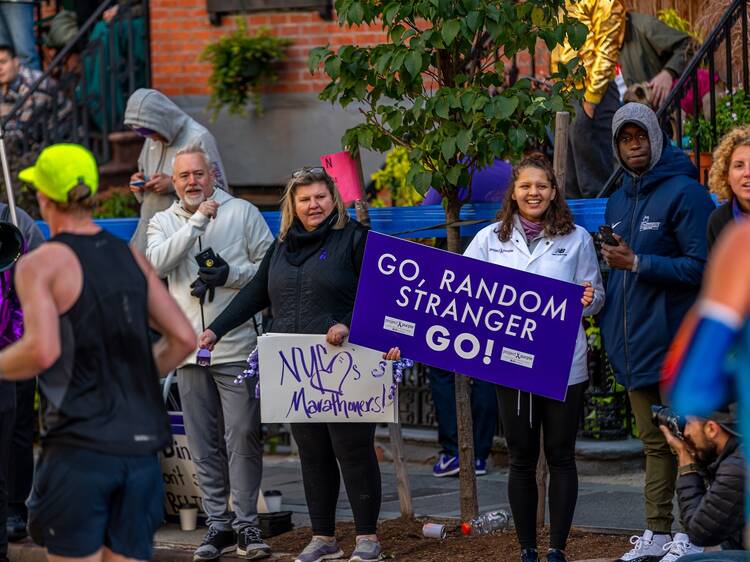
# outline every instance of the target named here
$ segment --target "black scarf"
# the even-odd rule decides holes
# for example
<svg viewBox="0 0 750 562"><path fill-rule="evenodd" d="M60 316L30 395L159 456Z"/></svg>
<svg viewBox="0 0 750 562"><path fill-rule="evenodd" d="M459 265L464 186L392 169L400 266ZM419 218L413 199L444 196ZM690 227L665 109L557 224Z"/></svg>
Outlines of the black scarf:
<svg viewBox="0 0 750 562"><path fill-rule="evenodd" d="M329 217L320 224L312 231L307 231L299 220L295 218L287 233L285 240L285 256L288 262L294 266L299 266L319 250L327 238L330 231L338 218L338 213L334 210Z"/></svg>

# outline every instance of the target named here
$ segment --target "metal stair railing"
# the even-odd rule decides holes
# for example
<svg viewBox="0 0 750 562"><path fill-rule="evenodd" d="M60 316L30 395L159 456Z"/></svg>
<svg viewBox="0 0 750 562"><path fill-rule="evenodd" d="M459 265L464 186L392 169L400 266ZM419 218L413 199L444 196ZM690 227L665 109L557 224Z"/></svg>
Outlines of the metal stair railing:
<svg viewBox="0 0 750 562"><path fill-rule="evenodd" d="M17 159L33 157L47 145L59 142L76 142L92 150L100 164L108 162L112 154L108 138L110 133L122 129L122 101L138 87L150 85L150 53L148 5L147 0L120 5L116 16L107 24L110 32L99 39L91 40L90 35L102 18L105 11L117 4L117 0L102 0L96 10L80 28L74 37L54 57L46 69L34 80L29 89L20 95L9 112L0 119L0 127L9 143L9 154L12 168L18 168ZM49 95L49 101L41 111L23 114L29 98L41 91ZM80 73L67 71L65 65L70 55L83 43L87 44L80 52ZM95 64L96 68L91 74L97 77L97 84L87 83L87 68L92 70ZM136 61L136 48L142 48L143 60ZM137 18L143 18L138 27L142 33L135 33ZM13 129L19 130L20 134L11 135ZM120 43L114 44L117 36Z"/></svg>
<svg viewBox="0 0 750 562"><path fill-rule="evenodd" d="M703 111L698 82L698 70L706 64L709 76L709 115L712 137L716 142L717 131L716 114L717 101L716 62L715 55L723 49L725 60L725 75L727 89L730 100L736 91L734 84L735 72L734 58L738 58L733 45L733 35L739 39L739 68L737 72L743 90L750 95L750 74L748 66L748 11L747 0L733 0L716 26L695 54L662 105L656 113L661 123L674 116L675 134L677 145L683 149L683 114L680 104L691 91L693 96L691 142L694 160L698 166L701 150L700 139L698 133L699 120ZM619 165L599 192L597 197L606 197L614 190L622 175L623 170ZM739 26L739 34L734 34L737 26ZM699 178L701 182L705 182L705 178Z"/></svg>

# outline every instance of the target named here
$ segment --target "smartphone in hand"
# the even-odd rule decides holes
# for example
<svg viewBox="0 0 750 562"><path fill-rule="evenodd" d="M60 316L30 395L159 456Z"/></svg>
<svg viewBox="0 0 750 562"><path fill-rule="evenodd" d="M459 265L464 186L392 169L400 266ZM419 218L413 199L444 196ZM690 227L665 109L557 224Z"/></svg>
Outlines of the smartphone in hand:
<svg viewBox="0 0 750 562"><path fill-rule="evenodd" d="M614 236L614 232L611 226L607 225L601 225L598 230L600 238L603 243L607 245L614 246L618 246L619 244L618 240Z"/></svg>

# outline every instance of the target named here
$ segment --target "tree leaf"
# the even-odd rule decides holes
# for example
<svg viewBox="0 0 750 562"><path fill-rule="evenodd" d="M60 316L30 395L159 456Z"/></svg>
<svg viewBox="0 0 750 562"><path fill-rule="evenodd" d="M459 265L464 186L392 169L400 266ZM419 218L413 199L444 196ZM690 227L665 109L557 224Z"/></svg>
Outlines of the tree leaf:
<svg viewBox="0 0 750 562"><path fill-rule="evenodd" d="M372 148L373 138L373 131L368 128L360 129L358 136L359 145L363 147L368 149Z"/></svg>
<svg viewBox="0 0 750 562"><path fill-rule="evenodd" d="M461 25L458 20L449 20L444 23L441 34L446 46L450 46L453 42L460 30Z"/></svg>
<svg viewBox="0 0 750 562"><path fill-rule="evenodd" d="M422 67L422 56L420 52L416 51L410 51L406 57L404 63L405 66L410 75L414 77L418 76L420 74Z"/></svg>
<svg viewBox="0 0 750 562"><path fill-rule="evenodd" d="M456 145L459 150L464 154L468 152L470 144L472 134L470 129L462 129L456 137Z"/></svg>
<svg viewBox="0 0 750 562"><path fill-rule="evenodd" d="M504 95L493 97L492 101L495 111L495 118L503 120L511 116L519 105L519 101L518 97L507 97Z"/></svg>
<svg viewBox="0 0 750 562"><path fill-rule="evenodd" d="M531 21L533 25L539 27L544 23L545 18L543 9L538 6L533 6L531 13Z"/></svg>
<svg viewBox="0 0 750 562"><path fill-rule="evenodd" d="M435 107L435 114L439 117L444 119L448 119L450 114L449 111L449 106L448 102L445 98L441 98L436 101Z"/></svg>
<svg viewBox="0 0 750 562"><path fill-rule="evenodd" d="M428 171L420 171L415 174L412 181L415 187L420 194L424 195L430 187L432 180L432 173Z"/></svg>
<svg viewBox="0 0 750 562"><path fill-rule="evenodd" d="M472 33L476 32L480 25L482 17L481 13L475 11L471 11L466 18L467 27Z"/></svg>
<svg viewBox="0 0 750 562"><path fill-rule="evenodd" d="M526 130L522 127L512 128L508 133L508 137L511 144L516 151L520 151L524 148L526 141L528 137Z"/></svg>
<svg viewBox="0 0 750 562"><path fill-rule="evenodd" d="M358 2L354 2L347 13L347 19L349 23L354 24L359 24L363 22L364 16L364 10L362 4Z"/></svg>
<svg viewBox="0 0 750 562"><path fill-rule="evenodd" d="M463 166L459 165L455 165L449 170L445 176L448 183L453 186L457 186L458 182Z"/></svg>
<svg viewBox="0 0 750 562"><path fill-rule="evenodd" d="M568 29L568 37L571 47L576 50L580 49L583 45L589 32L587 26L579 21L574 20L572 24Z"/></svg>
<svg viewBox="0 0 750 562"><path fill-rule="evenodd" d="M453 137L447 137L441 144L441 152L444 159L448 161L455 156L456 143L456 139Z"/></svg>
<svg viewBox="0 0 750 562"><path fill-rule="evenodd" d="M326 47L318 47L310 50L308 61L308 67L311 74L313 74L318 71L318 68L325 58L330 54L330 50Z"/></svg>

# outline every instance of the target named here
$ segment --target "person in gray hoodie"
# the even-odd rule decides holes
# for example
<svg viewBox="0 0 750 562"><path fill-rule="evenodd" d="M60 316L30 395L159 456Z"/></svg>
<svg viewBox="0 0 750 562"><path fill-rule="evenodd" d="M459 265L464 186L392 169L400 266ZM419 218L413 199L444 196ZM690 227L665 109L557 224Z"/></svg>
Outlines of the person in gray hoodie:
<svg viewBox="0 0 750 562"><path fill-rule="evenodd" d="M179 150L187 146L197 144L205 151L214 165L214 186L227 191L226 177L215 138L206 128L193 119L165 95L155 89L141 89L135 91L128 100L125 113L124 124L146 138L138 160L138 172L131 177L131 190L141 204L140 220L130 243L144 254L146 250L148 223L153 215L170 207L176 199L172 182L172 160Z"/></svg>

